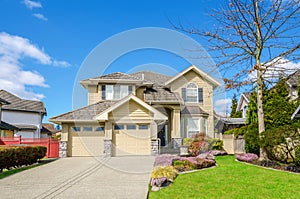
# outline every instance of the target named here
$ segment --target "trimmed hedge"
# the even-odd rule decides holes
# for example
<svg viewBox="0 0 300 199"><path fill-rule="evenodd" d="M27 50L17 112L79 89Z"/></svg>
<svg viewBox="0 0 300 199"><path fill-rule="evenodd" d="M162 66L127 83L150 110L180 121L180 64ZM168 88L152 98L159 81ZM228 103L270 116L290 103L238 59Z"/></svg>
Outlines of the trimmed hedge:
<svg viewBox="0 0 300 199"><path fill-rule="evenodd" d="M39 159L44 158L46 154L47 148L43 146L1 146L0 149L0 172L2 172L4 168L9 170L9 169L30 165L34 163L38 162Z"/></svg>

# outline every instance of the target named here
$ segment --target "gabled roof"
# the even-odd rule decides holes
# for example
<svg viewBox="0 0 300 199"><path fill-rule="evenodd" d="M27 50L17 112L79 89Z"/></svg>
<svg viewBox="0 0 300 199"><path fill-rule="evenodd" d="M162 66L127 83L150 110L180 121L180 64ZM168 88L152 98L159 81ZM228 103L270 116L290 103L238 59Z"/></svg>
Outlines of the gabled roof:
<svg viewBox="0 0 300 199"><path fill-rule="evenodd" d="M145 108L154 114L154 120L166 120L168 119L167 116L166 116L151 106L144 102L142 100L135 96L131 94L117 102L110 107L93 118L95 120L103 121L107 121L108 119L108 114L114 110L120 107L131 100L135 101L137 103Z"/></svg>
<svg viewBox="0 0 300 199"><path fill-rule="evenodd" d="M94 104L77 109L63 114L53 117L48 120L51 122L57 123L66 122L85 121L93 121L93 118L110 107L117 102L109 101L101 101Z"/></svg>
<svg viewBox="0 0 300 199"><path fill-rule="evenodd" d="M206 80L212 84L214 88L222 85L221 84L221 83L216 80L206 73L194 65L192 65L176 75L176 76L172 78L165 83L165 85L169 85L170 84L187 73L190 71L193 71Z"/></svg>
<svg viewBox="0 0 300 199"><path fill-rule="evenodd" d="M247 104L248 103L249 103L251 95L252 95L252 92L245 92L243 93L242 93L240 98L238 104L236 111L240 111L242 107L241 108L243 100L245 100Z"/></svg>
<svg viewBox="0 0 300 199"><path fill-rule="evenodd" d="M27 111L25 112L34 112L46 114L46 110L44 106L43 102L39 101L22 99L16 96L11 93L4 90L0 90L0 98L10 103L5 105L3 105L2 108L4 110Z"/></svg>
<svg viewBox="0 0 300 199"><path fill-rule="evenodd" d="M130 83L146 85L151 85L152 83L145 80L136 76L119 72L115 72L117 73L113 73L96 77L87 79L80 81L81 85L86 88L87 88L88 85L98 85L98 83Z"/></svg>

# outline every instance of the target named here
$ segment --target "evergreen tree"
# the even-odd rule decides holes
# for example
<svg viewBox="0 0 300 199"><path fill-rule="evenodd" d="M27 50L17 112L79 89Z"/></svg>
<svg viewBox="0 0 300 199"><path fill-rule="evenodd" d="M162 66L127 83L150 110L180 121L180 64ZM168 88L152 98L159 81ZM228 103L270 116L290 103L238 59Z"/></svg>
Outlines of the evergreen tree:
<svg viewBox="0 0 300 199"><path fill-rule="evenodd" d="M233 118L240 118L242 115L241 111L237 111L237 109L236 111L238 103L237 102L236 94L234 94L233 97L232 101L231 110L230 117Z"/></svg>

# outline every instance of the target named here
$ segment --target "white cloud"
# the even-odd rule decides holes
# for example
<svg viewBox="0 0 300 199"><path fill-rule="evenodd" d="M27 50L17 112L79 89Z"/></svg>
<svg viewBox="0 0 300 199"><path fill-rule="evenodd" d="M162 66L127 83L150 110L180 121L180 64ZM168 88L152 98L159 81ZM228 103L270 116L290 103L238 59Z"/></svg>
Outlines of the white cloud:
<svg viewBox="0 0 300 199"><path fill-rule="evenodd" d="M47 18L42 14L38 13L35 13L32 15L38 19L45 21L46 21L49 19Z"/></svg>
<svg viewBox="0 0 300 199"><path fill-rule="evenodd" d="M214 106L215 112L219 115L225 117L229 115L230 111L230 110L232 99L228 98L223 98L225 99L220 99L215 101Z"/></svg>
<svg viewBox="0 0 300 199"><path fill-rule="evenodd" d="M21 61L25 58L29 58L33 59L39 63L45 65L61 66L63 67L71 65L64 61L57 61L51 57L38 47L30 42L28 39L21 37L12 35L2 32L0 35L0 64L1 68L0 79L0 89L4 89L26 99L40 99L44 98L44 94L39 94L32 91L28 90L28 86L49 87L46 83L44 78L41 74L36 71L31 71L23 70Z"/></svg>
<svg viewBox="0 0 300 199"><path fill-rule="evenodd" d="M36 8L42 8L42 4L39 2L34 1L30 0L24 0L23 2L27 8L31 9Z"/></svg>
<svg viewBox="0 0 300 199"><path fill-rule="evenodd" d="M295 72L300 69L300 62L296 63L284 58L278 58L269 63L266 63L265 66L267 68L267 72L264 73L264 77L270 79L268 80L276 79L280 77L285 77ZM256 71L255 71L250 74L249 73L248 79L254 81L252 80L256 80L257 76L257 75Z"/></svg>

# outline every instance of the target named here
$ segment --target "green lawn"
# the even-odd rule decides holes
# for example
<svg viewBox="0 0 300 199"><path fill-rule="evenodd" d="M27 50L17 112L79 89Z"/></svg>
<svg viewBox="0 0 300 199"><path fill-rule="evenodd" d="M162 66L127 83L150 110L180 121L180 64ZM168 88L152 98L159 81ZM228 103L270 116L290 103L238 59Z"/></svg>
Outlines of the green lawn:
<svg viewBox="0 0 300 199"><path fill-rule="evenodd" d="M260 198L264 199L269 198L281 198L285 199L300 198L300 175L277 171L261 168L251 165L244 164L236 161L234 156L224 156L222 157L216 157L217 167L191 173L179 175L171 186L163 189L157 192L149 192L149 198L152 199L157 198L161 199L168 198L200 198L217 199L222 198L231 199L240 198L242 199L251 198L255 199Z"/></svg>
<svg viewBox="0 0 300 199"><path fill-rule="evenodd" d="M51 162L57 159L53 158L47 158L49 159L45 158L47 159L42 159L39 164L35 164L27 166L25 166L9 170L5 170L1 173L0 174L0 179L2 179L9 176L23 171L37 167Z"/></svg>

